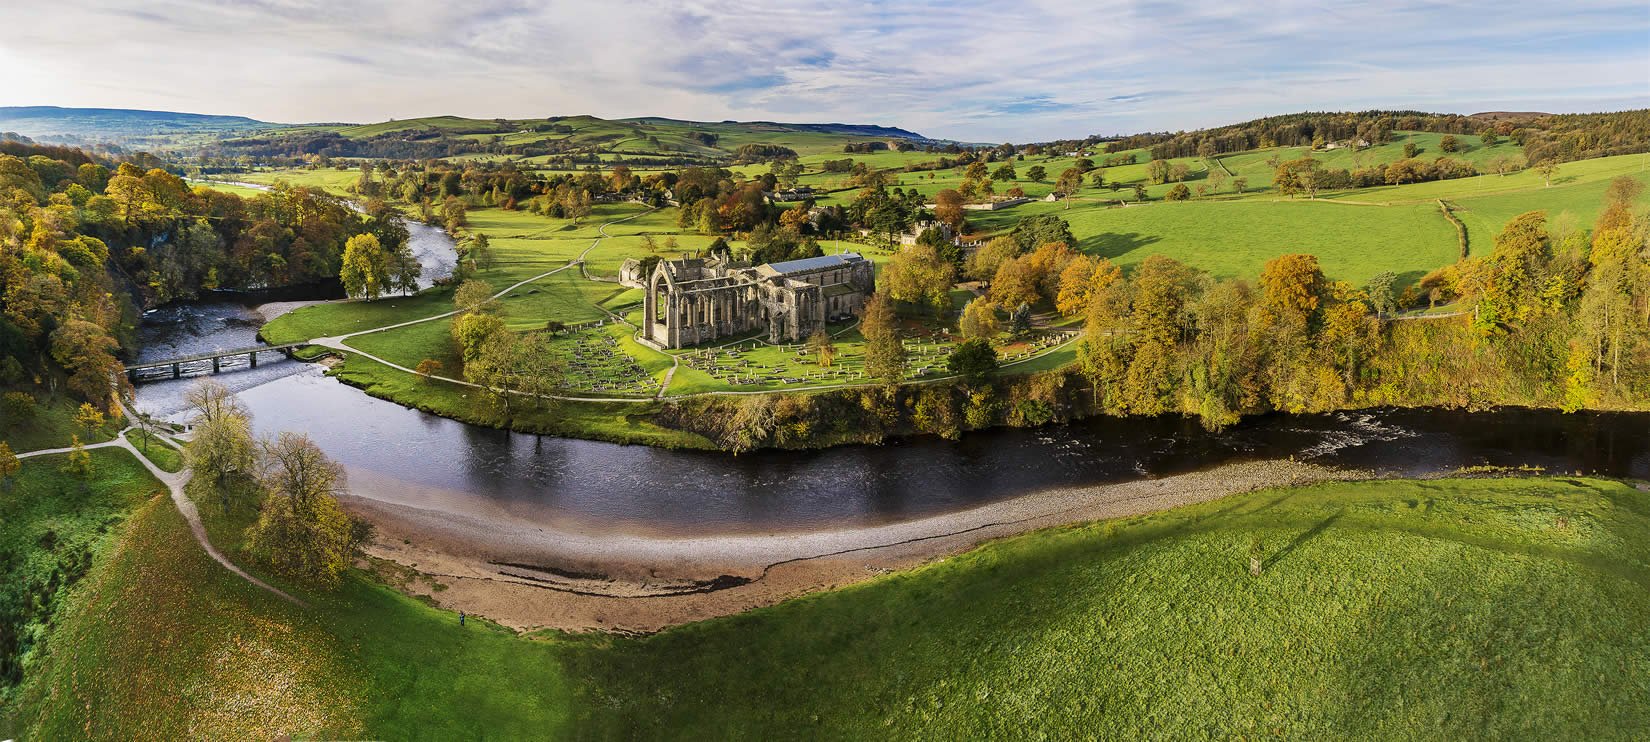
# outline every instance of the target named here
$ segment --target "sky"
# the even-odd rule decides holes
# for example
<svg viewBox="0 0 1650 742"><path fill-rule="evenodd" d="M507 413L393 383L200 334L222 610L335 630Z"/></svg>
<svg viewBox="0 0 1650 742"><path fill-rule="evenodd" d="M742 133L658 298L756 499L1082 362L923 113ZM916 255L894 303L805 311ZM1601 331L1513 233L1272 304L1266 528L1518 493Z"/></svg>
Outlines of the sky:
<svg viewBox="0 0 1650 742"><path fill-rule="evenodd" d="M134 108L240 115L276 122L368 122L439 114L517 118L576 115L863 123L904 127L931 137L977 142L1027 141L1215 126L1264 115L1311 110L1411 109L1465 113L1488 110L1595 111L1650 107L1650 1L1572 0L1473 2L1382 0L1378 2L1210 0L1195 2L1001 0L997 2L807 2L472 0L0 0L0 104Z"/></svg>

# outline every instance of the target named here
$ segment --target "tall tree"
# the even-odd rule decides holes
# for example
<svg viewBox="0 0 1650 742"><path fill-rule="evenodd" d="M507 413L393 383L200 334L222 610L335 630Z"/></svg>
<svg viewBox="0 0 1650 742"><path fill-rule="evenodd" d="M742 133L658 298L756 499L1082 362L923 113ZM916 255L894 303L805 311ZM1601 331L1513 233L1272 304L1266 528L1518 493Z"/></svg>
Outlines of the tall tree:
<svg viewBox="0 0 1650 742"><path fill-rule="evenodd" d="M377 237L369 233L352 236L345 244L339 276L348 295L354 298L363 298L370 301L382 296L389 282L389 261Z"/></svg>
<svg viewBox="0 0 1650 742"><path fill-rule="evenodd" d="M327 588L336 586L350 563L353 541L351 520L338 504L335 495L344 489L345 477L342 467L332 461L306 436L283 432L277 439L262 445L262 482L267 493L256 521L247 531L247 550L279 574Z"/></svg>
<svg viewBox="0 0 1650 742"><path fill-rule="evenodd" d="M865 340L865 362L867 375L889 386L898 385L904 378L907 353L899 333L893 302L886 294L879 292L871 297L865 305L861 315L860 331Z"/></svg>

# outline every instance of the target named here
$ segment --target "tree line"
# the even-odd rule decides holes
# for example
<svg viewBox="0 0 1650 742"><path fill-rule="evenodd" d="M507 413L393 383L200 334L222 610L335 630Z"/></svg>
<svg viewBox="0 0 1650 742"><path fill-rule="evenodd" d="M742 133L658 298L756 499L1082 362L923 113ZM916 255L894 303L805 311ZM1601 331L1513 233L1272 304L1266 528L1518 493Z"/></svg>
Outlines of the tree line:
<svg viewBox="0 0 1650 742"><path fill-rule="evenodd" d="M403 248L407 232L387 209L361 214L336 198L304 188L281 188L249 198L188 184L169 172L122 163L113 168L80 156L65 160L34 152L28 156L0 155L0 384L15 385L32 380L54 394L60 386L108 410L121 387L118 356L131 347L139 309L196 297L201 290L266 288L329 281L338 277L346 242L359 235L373 235L392 255Z"/></svg>
<svg viewBox="0 0 1650 742"><path fill-rule="evenodd" d="M905 359L891 320L893 299L922 304L955 276L933 249L908 250L896 258L861 320L870 386L824 392L684 400L667 405L654 419L663 425L697 432L732 450L879 441L888 436L924 433L950 436L993 425L1029 426L1093 415L1192 415L1211 428L1225 427L1248 415L1277 411L1301 413L1383 405L1469 407L1528 405L1578 409L1643 409L1650 398L1650 218L1643 209L1641 182L1623 177L1610 184L1603 212L1590 229L1537 211L1514 217L1497 235L1491 250L1439 270L1421 282L1427 296L1385 272L1361 287L1327 278L1313 255L1287 253L1267 263L1257 281L1217 278L1163 255L1151 256L1126 273L1105 259L1071 251L1057 219L1041 219L989 243L967 261L967 275L992 277L989 294L968 304L958 321L958 332L970 341L995 335L1005 308L1035 306L1084 319L1074 367L1022 376L981 376L917 385L902 384ZM1451 301L1460 313L1437 318L1391 319L1391 313L1417 301Z"/></svg>

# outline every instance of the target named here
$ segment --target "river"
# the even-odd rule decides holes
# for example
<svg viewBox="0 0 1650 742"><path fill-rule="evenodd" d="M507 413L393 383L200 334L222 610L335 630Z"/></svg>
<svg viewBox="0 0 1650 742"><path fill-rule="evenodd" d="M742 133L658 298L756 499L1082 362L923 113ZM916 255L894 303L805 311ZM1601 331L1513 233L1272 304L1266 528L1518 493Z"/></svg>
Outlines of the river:
<svg viewBox="0 0 1650 742"><path fill-rule="evenodd" d="M612 531L697 535L785 531L886 524L979 506L1041 490L1164 476L1243 461L1287 458L1405 476L1430 476L1470 466L1538 466L1550 471L1650 478L1650 415L1507 409L1488 412L1385 409L1318 415L1275 415L1252 418L1224 432L1210 433L1188 418L1096 419L1036 429L1001 429L968 434L958 442L923 436L876 446L848 446L819 451L763 451L739 456L534 436L468 425L379 400L324 376L319 366L282 360L215 377L241 394L261 435L286 430L307 433L347 468L352 494L393 504L457 513L502 512L529 522L595 534ZM263 319L253 308L230 303L171 306L144 317L140 358L145 360L253 345ZM452 241L438 229L409 222L415 252L425 261L425 284L452 269ZM138 408L163 416L180 417L182 394L194 380L146 383L138 388Z"/></svg>
<svg viewBox="0 0 1650 742"><path fill-rule="evenodd" d="M1239 461L1286 458L1407 476L1433 475L1468 466L1537 466L1553 471L1650 478L1650 415L1507 409L1478 413L1435 409L1383 409L1319 415L1274 415L1252 418L1224 432L1210 433L1188 418L1119 419L1101 418L1036 429L1001 429L968 434L958 442L923 436L876 446L848 446L818 451L762 451L739 456L527 435L468 425L384 402L324 376L317 365L284 361L215 377L239 392L263 435L290 429L308 434L348 469L353 494L392 503L436 510L502 509L521 519L589 532L612 530L697 535L880 524L973 507L1044 489L1165 476ZM251 344L259 319L249 308L215 303L150 315L145 324L146 355ZM139 408L174 416L191 379L140 385Z"/></svg>

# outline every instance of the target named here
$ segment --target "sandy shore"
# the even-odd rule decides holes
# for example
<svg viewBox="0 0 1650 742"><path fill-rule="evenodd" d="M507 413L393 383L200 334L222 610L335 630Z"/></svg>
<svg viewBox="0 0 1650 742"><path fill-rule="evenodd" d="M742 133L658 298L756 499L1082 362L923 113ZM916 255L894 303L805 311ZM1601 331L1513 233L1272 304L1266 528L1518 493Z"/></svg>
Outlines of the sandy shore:
<svg viewBox="0 0 1650 742"><path fill-rule="evenodd" d="M986 540L1056 525L1141 514L1261 488L1335 479L1366 478L1369 474L1288 461L1231 464L1202 472L1092 487L1054 489L945 515L885 525L799 533L676 538L636 535L586 535L508 518L469 516L346 496L345 506L375 523L378 535L369 551L384 578L411 593L426 595L443 607L484 616L514 628L653 632L672 625L740 612L818 590L838 587L968 550Z"/></svg>

